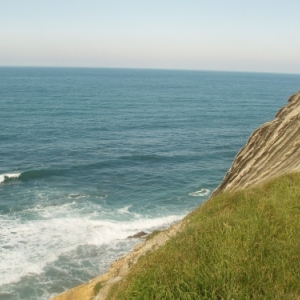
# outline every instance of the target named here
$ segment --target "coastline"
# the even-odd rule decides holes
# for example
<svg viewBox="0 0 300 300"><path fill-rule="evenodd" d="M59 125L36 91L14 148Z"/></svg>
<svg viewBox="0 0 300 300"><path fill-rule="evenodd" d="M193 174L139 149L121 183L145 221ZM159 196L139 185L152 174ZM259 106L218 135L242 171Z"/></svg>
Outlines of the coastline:
<svg viewBox="0 0 300 300"><path fill-rule="evenodd" d="M300 114L300 91L290 97L287 104L276 114L275 119L262 125L252 133L247 143L236 156L231 167L227 173L219 186L208 200L212 198L217 194L221 192L247 188L255 186L280 175L300 170L299 153L298 121ZM184 227L185 221L183 219L168 229L159 233L148 240L137 244L132 251L112 263L107 272L93 279L87 283L74 288L52 298L52 300L73 300L77 299L84 300L102 300L106 299L109 292L114 284L124 279L132 267L138 260L142 256L150 251L154 251L165 244L170 238L174 236Z"/></svg>
<svg viewBox="0 0 300 300"><path fill-rule="evenodd" d="M111 263L110 266L105 273L92 279L88 282L68 290L51 298L51 300L73 300L77 299L84 300L105 300L110 290L114 284L124 279L124 278L129 272L131 268L138 260L142 256L149 252L155 251L166 243L171 238L175 236L183 227L185 223L184 219L172 225L167 229L159 232L152 237L136 244L133 249L128 253ZM99 293L95 292L97 287L101 287Z"/></svg>

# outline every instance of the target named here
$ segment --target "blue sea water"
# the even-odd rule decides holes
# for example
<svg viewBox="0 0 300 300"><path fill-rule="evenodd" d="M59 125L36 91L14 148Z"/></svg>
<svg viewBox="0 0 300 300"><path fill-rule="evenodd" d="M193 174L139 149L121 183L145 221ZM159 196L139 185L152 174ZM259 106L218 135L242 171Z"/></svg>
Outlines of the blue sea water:
<svg viewBox="0 0 300 300"><path fill-rule="evenodd" d="M126 237L142 230L147 231L166 227L179 220L209 197L210 193L216 188L229 168L236 153L245 143L251 132L263 123L273 118L277 111L300 86L300 75L156 70L113 69L39 68L2 68L0 70L0 294L0 300L48 299L52 296L76 285L80 284L105 271L111 261L130 250L136 241Z"/></svg>

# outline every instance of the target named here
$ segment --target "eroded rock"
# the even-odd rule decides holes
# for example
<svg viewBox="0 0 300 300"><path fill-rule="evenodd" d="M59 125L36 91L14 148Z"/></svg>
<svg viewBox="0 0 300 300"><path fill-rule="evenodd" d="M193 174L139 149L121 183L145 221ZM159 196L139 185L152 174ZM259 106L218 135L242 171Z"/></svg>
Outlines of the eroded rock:
<svg viewBox="0 0 300 300"><path fill-rule="evenodd" d="M128 238L139 238L147 235L147 233L143 231L141 231L131 236L126 237Z"/></svg>
<svg viewBox="0 0 300 300"><path fill-rule="evenodd" d="M282 175L286 173L300 170L300 91L291 96L288 101L287 105L280 109L273 120L264 124L252 133L245 146L237 154L231 167L218 187L213 194L214 195L222 191L228 191L236 189L245 188L255 185L269 179Z"/></svg>

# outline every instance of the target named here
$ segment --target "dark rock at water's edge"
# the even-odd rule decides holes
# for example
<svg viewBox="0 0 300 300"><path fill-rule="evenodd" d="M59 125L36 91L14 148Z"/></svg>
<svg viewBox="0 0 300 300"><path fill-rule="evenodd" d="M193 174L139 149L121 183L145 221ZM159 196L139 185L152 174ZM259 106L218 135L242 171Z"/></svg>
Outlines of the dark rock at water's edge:
<svg viewBox="0 0 300 300"><path fill-rule="evenodd" d="M143 231L141 231L131 236L126 237L128 238L139 238L144 236L148 234L147 233Z"/></svg>

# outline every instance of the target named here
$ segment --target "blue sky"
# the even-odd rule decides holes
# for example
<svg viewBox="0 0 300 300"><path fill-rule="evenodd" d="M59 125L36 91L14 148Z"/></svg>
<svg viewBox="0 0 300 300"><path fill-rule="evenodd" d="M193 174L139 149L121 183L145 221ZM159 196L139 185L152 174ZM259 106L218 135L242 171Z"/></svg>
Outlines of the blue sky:
<svg viewBox="0 0 300 300"><path fill-rule="evenodd" d="M184 0L68 0L0 0L0 66L61 66L86 67L154 68L212 70L300 73L300 0L250 0Z"/></svg>

